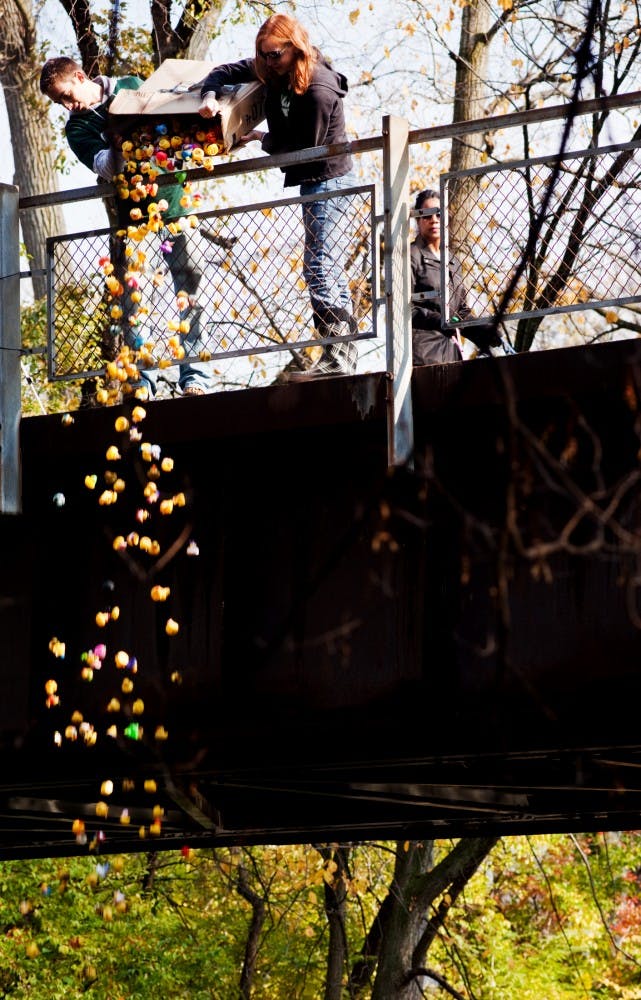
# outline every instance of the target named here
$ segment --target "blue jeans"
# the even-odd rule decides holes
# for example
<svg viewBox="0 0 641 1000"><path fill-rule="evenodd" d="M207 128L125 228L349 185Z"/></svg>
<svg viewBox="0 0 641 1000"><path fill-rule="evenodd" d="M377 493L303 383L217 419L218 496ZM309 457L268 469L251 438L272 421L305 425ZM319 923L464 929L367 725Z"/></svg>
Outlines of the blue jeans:
<svg viewBox="0 0 641 1000"><path fill-rule="evenodd" d="M193 258L190 248L189 235L183 231L173 236L165 227L159 233L158 238L163 245L172 247L170 252L162 252L172 276L174 292L184 291L190 296L195 296L202 277L202 272ZM179 384L182 390L193 385L206 391L211 388L211 378L208 363L184 363L179 366ZM203 347L200 309L187 309L180 313L180 319L189 318L190 324L189 332L180 338L186 354L199 354ZM152 396L156 393L157 375L156 370L141 370L140 375L140 383ZM126 323L128 307L125 303L125 343L134 348L139 346L137 332Z"/></svg>
<svg viewBox="0 0 641 1000"><path fill-rule="evenodd" d="M348 323L351 331L355 330L352 317L351 300L344 263L349 247L349 237L346 214L350 205L344 196L303 203L302 209L305 237L303 264L303 274L309 290L315 326L321 328L341 323ZM300 195L320 194L351 186L355 182L350 174L341 177L318 181L301 183Z"/></svg>

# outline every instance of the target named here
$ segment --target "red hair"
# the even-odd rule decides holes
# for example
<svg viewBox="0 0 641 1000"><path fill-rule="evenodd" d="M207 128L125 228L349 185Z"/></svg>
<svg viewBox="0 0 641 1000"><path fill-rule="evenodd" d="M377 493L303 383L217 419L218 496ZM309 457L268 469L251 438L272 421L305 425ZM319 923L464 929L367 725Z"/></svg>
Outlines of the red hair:
<svg viewBox="0 0 641 1000"><path fill-rule="evenodd" d="M262 41L269 36L282 45L291 45L295 50L295 59L290 72L290 81L293 92L301 96L308 89L318 57L318 50L311 44L307 30L294 18L285 14L275 14L265 21L259 30L256 39L256 74L264 84L274 79L273 71L261 54Z"/></svg>

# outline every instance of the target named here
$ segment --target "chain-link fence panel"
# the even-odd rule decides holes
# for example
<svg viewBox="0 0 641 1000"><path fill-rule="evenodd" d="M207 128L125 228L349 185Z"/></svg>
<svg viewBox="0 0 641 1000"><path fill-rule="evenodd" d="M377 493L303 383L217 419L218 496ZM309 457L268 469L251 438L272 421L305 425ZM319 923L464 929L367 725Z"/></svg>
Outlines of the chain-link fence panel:
<svg viewBox="0 0 641 1000"><path fill-rule="evenodd" d="M455 233L447 233L447 210L441 220L443 242L461 261L467 276L468 302L477 320L500 316L509 320L600 307L614 307L641 301L641 160L638 142L567 154L542 157L442 175L441 199L444 206L457 194L457 185L464 185L468 232L457 241ZM443 315L452 326L446 302Z"/></svg>
<svg viewBox="0 0 641 1000"><path fill-rule="evenodd" d="M182 360L233 358L279 351L294 353L305 347L327 342L315 326L304 269L303 203L328 199L340 199L339 220L327 235L322 251L339 260L349 292L353 321L348 339L376 337L376 311L372 306L372 280L377 268L374 186L369 185L323 194L208 212L182 220L179 234L164 229L139 238L132 229L125 237L108 230L51 238L47 242L49 269L49 345L50 379L69 379L104 374L106 363L115 357L124 341L146 352L145 367L166 367ZM198 336L193 336L193 315L197 314ZM192 324L192 334L186 337L185 319Z"/></svg>

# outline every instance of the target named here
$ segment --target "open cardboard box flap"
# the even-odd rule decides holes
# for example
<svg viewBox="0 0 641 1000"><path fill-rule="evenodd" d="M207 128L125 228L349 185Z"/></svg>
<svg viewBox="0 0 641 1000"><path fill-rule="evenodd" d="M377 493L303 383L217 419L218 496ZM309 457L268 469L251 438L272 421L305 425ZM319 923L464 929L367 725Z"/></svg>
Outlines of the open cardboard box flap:
<svg viewBox="0 0 641 1000"><path fill-rule="evenodd" d="M197 116L201 102L200 91L203 80L216 64L205 60L166 59L138 90L122 90L116 95L109 108L110 115L130 117ZM258 125L264 118L264 86L257 81L231 87L220 99L220 125L225 150L231 149L243 135Z"/></svg>

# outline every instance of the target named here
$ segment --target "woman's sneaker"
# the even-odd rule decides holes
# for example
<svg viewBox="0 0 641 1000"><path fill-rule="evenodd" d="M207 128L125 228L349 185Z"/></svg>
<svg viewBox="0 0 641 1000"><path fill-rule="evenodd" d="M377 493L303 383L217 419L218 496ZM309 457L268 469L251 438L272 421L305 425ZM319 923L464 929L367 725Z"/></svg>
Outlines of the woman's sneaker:
<svg viewBox="0 0 641 1000"><path fill-rule="evenodd" d="M321 355L307 370L290 372L288 381L304 381L310 378L335 376L340 375L351 375L355 373L358 355L357 347L354 343L342 341L338 343L332 343L325 346ZM348 323L344 322L328 325L322 330L324 339L334 336L348 336L351 331Z"/></svg>

